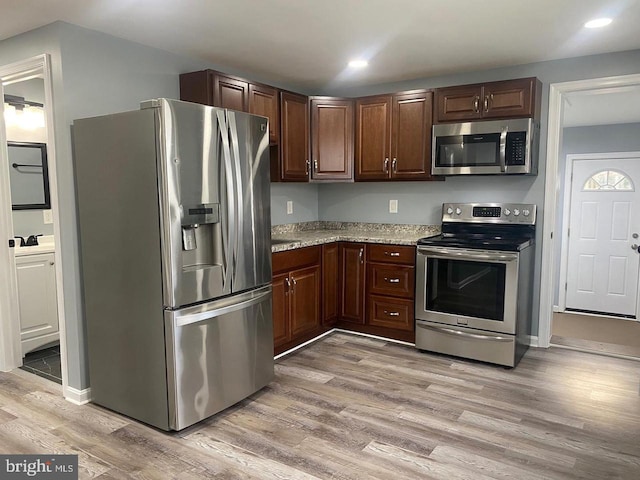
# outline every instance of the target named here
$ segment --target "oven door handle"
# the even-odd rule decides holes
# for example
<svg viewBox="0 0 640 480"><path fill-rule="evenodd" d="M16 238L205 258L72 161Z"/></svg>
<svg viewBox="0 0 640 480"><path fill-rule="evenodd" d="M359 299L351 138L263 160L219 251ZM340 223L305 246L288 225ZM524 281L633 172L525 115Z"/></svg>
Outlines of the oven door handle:
<svg viewBox="0 0 640 480"><path fill-rule="evenodd" d="M500 342L511 342L515 339L513 337L509 337L488 335L474 334L461 331L449 328L441 327L437 327L423 323L419 320L415 321L419 327L450 335L475 339L480 340L484 340Z"/></svg>
<svg viewBox="0 0 640 480"><path fill-rule="evenodd" d="M438 258L462 260L471 260L495 262L502 262L507 263L518 259L518 253L511 253L483 251L478 251L463 249L451 249L439 247L418 247L418 254L434 258Z"/></svg>

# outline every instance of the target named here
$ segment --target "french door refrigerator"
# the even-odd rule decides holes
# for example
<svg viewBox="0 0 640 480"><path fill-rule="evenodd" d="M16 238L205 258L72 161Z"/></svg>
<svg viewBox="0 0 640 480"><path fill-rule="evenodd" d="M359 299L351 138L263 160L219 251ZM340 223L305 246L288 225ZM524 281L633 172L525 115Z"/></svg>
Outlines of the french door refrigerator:
<svg viewBox="0 0 640 480"><path fill-rule="evenodd" d="M274 377L271 283L269 147L267 119L254 115L168 99L157 99L142 103L140 110L73 121L73 137L83 285L84 312L86 321L91 395L94 402L164 430L180 430L226 408L264 387Z"/></svg>

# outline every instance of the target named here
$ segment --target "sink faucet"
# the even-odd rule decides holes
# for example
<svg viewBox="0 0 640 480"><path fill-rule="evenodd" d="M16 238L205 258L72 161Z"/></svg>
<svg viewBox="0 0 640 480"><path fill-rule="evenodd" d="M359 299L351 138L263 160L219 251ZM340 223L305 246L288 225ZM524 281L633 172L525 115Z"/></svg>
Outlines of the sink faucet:
<svg viewBox="0 0 640 480"><path fill-rule="evenodd" d="M37 246L38 244L38 238L36 237L43 236L42 234L37 234L39 235L31 235L28 237L24 246ZM22 243L21 241L21 246L23 246Z"/></svg>

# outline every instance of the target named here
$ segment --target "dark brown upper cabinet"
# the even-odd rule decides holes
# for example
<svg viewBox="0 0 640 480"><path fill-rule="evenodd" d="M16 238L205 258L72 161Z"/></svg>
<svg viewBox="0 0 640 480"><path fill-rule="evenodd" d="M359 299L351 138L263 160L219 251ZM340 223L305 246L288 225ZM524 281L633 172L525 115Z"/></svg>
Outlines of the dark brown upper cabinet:
<svg viewBox="0 0 640 480"><path fill-rule="evenodd" d="M180 99L193 102L239 111L247 112L267 117L269 121L269 138L271 144L277 144L279 140L279 125L280 127L278 89L265 85L250 82L244 79L225 74L212 70L203 70L180 75Z"/></svg>
<svg viewBox="0 0 640 480"><path fill-rule="evenodd" d="M250 83L249 86L249 112L255 114L267 117L269 120L269 136L270 144L277 144L279 141L280 121L279 110L280 104L278 96L278 89L264 85Z"/></svg>
<svg viewBox="0 0 640 480"><path fill-rule="evenodd" d="M356 101L356 113L355 176L356 180L384 180L389 178L390 172L392 98L391 94L378 96L361 98Z"/></svg>
<svg viewBox="0 0 640 480"><path fill-rule="evenodd" d="M424 90L416 90L389 95L361 98L356 102L356 180L362 181L371 180L431 180L430 169L432 113L433 92Z"/></svg>
<svg viewBox="0 0 640 480"><path fill-rule="evenodd" d="M281 175L280 179L284 181L300 181L305 182L309 180L310 167L309 152L309 114L308 97L282 91L280 101L281 125L280 129L281 133L280 143L281 155Z"/></svg>
<svg viewBox="0 0 640 480"><path fill-rule="evenodd" d="M440 88L436 90L435 99L435 123L457 122L469 120L529 117L539 119L541 99L541 82L535 78L518 79L469 85Z"/></svg>
<svg viewBox="0 0 640 480"><path fill-rule="evenodd" d="M311 181L353 181L353 168L354 158L353 154L354 132L354 100L340 99L329 97L312 97L310 102L311 116Z"/></svg>

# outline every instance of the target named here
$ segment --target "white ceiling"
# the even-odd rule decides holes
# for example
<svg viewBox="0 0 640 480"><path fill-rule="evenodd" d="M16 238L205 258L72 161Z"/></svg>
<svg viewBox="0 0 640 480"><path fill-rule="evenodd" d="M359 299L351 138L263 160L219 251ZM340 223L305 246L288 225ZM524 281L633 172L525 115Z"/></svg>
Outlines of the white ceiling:
<svg viewBox="0 0 640 480"><path fill-rule="evenodd" d="M169 51L227 66L279 82L309 89L382 83L517 64L640 48L640 0L301 0L2 0L0 40L58 20L64 21ZM615 21L604 29L589 30L582 27L586 20L610 15ZM355 73L346 69L346 62L355 57L369 58L370 67Z"/></svg>

